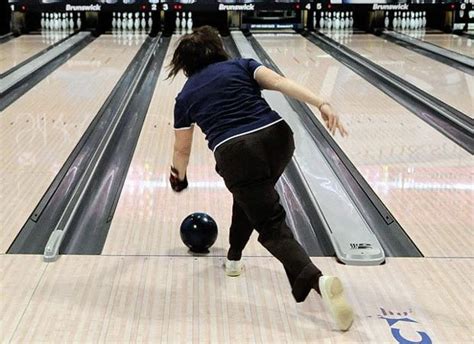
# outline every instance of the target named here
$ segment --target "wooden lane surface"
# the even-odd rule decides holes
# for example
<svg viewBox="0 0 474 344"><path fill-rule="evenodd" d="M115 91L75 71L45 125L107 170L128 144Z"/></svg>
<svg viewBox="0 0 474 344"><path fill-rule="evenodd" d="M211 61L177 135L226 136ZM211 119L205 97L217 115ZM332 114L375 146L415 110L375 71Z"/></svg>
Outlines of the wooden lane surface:
<svg viewBox="0 0 474 344"><path fill-rule="evenodd" d="M174 81L166 80L166 67L169 63L176 44L176 36L174 36L167 52L164 64L134 155L109 232L105 246L102 253L106 255L180 255L189 256L188 249L180 240L179 227L182 220L192 212L202 211L210 214L217 221L219 228L218 240L211 249L210 255L225 256L228 248L228 229L231 217L232 197L225 187L221 178L215 171L215 161L212 153L208 148L202 132L196 126L190 162L188 170L189 189L178 195L171 190L168 182L174 139L173 118L174 100L186 80L184 75L178 75ZM247 255L270 255L257 241L255 232L248 246L243 253Z"/></svg>
<svg viewBox="0 0 474 344"><path fill-rule="evenodd" d="M473 303L473 285L470 276L474 268L473 259L431 259L389 258L386 265L373 267L353 267L337 264L332 258L314 258L313 261L327 273L339 275L346 286L348 298L354 307L356 317L352 329L346 333L336 332L317 294L312 294L304 303L296 304L292 298L283 268L273 257L245 257L246 271L238 278L225 277L222 268L223 258L213 258L105 256L63 256L54 264L41 263L41 256L0 256L3 277L2 294L7 296L2 299L2 342L18 343L46 342L51 343L117 343L121 342L144 343L397 343L391 330L398 329L403 337L414 342L420 341L420 332L424 332L435 343L472 343ZM395 322L390 328L388 318Z"/></svg>
<svg viewBox="0 0 474 344"><path fill-rule="evenodd" d="M0 145L1 149L0 164L0 229L0 252L6 251L49 186L58 172L128 65L139 48L141 43L130 46L118 43L110 36L104 35L93 42L10 106L0 114Z"/></svg>
<svg viewBox="0 0 474 344"><path fill-rule="evenodd" d="M60 33L52 34L45 33L41 35L25 35L12 39L5 43L0 45L0 74L5 72L48 47L49 46L66 37L68 34L64 32Z"/></svg>
<svg viewBox="0 0 474 344"><path fill-rule="evenodd" d="M429 58L391 42L372 35L338 35L337 33L330 36L360 54L414 85L422 90L471 117L474 118L474 76L462 72L445 64Z"/></svg>
<svg viewBox="0 0 474 344"><path fill-rule="evenodd" d="M306 86L330 100L346 125L350 134L348 138L335 137L336 141L420 249L424 255L434 257L473 257L473 202L472 171L474 164L472 156L383 93L301 36L257 36L258 40L285 75ZM318 115L318 110L313 108L314 113Z"/></svg>
<svg viewBox="0 0 474 344"><path fill-rule="evenodd" d="M464 55L474 58L474 41L469 38L457 35L451 34L424 34L420 37L416 37L422 39L422 40L439 46L446 49L451 50Z"/></svg>

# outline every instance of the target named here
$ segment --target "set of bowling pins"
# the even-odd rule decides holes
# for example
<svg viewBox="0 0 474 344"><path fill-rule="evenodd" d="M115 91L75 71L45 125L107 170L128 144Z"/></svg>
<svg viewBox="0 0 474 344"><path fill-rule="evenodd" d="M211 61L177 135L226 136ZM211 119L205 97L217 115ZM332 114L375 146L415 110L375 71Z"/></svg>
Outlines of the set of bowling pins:
<svg viewBox="0 0 474 344"><path fill-rule="evenodd" d="M193 24L192 12L188 12L186 16L186 12L176 12L175 26L177 31L180 31L188 33L192 32Z"/></svg>
<svg viewBox="0 0 474 344"><path fill-rule="evenodd" d="M330 29L339 30L343 30L347 28L352 28L354 23L353 16L353 12L322 12L319 21L319 25L317 23L316 12L313 13L313 26L314 28L318 27L322 29L326 28L332 30Z"/></svg>
<svg viewBox="0 0 474 344"><path fill-rule="evenodd" d="M112 28L115 30L144 30L153 26L153 20L151 14L152 13L148 13L148 20L145 13L141 11L141 16L139 12L131 13L127 13L113 12L112 21Z"/></svg>
<svg viewBox="0 0 474 344"><path fill-rule="evenodd" d="M411 11L409 12L395 12L393 17L392 24L393 29L412 30L424 29L426 26L426 11L420 12L415 12ZM390 21L389 12L385 12L384 25L387 29L390 25Z"/></svg>
<svg viewBox="0 0 474 344"><path fill-rule="evenodd" d="M53 30L57 31L62 30L74 30L76 27L80 29L82 24L80 16L78 13L77 18L74 18L74 13L41 13L41 28L45 30Z"/></svg>

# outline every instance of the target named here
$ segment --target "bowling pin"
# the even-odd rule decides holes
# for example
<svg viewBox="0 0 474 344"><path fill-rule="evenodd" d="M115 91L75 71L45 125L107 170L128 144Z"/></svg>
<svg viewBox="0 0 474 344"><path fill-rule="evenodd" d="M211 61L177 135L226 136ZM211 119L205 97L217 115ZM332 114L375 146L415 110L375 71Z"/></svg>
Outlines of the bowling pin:
<svg viewBox="0 0 474 344"><path fill-rule="evenodd" d="M426 26L427 21L426 18L426 13L427 12L423 11L422 22L422 27L425 28Z"/></svg>
<svg viewBox="0 0 474 344"><path fill-rule="evenodd" d="M66 13L63 13L62 24L62 28L63 30L67 30L68 26L67 15Z"/></svg>
<svg viewBox="0 0 474 344"><path fill-rule="evenodd" d="M41 19L40 24L42 29L44 28L45 24L45 15L42 11L41 15Z"/></svg>
<svg viewBox="0 0 474 344"><path fill-rule="evenodd" d="M81 15L81 13L78 13L77 20L77 24L78 30L81 30L82 26Z"/></svg>
<svg viewBox="0 0 474 344"><path fill-rule="evenodd" d="M148 21L148 25L151 30L153 22L152 14L153 13L149 12Z"/></svg>
<svg viewBox="0 0 474 344"><path fill-rule="evenodd" d="M324 16L325 18L325 12L321 12L319 23L319 27L322 28L324 28L325 21Z"/></svg>
<svg viewBox="0 0 474 344"><path fill-rule="evenodd" d="M183 30L186 29L186 13L184 12L182 13L181 26Z"/></svg>
<svg viewBox="0 0 474 344"><path fill-rule="evenodd" d="M191 12L188 12L187 27L188 31L192 32L193 27L193 23L192 14Z"/></svg>
<svg viewBox="0 0 474 344"><path fill-rule="evenodd" d="M119 11L117 14L116 27L117 29L121 29L122 27L121 13Z"/></svg>
<svg viewBox="0 0 474 344"><path fill-rule="evenodd" d="M140 28L140 21L139 14L137 11L135 14L134 29L137 30Z"/></svg>
<svg viewBox="0 0 474 344"><path fill-rule="evenodd" d="M72 30L74 29L74 26L73 13L69 13L69 29Z"/></svg>
<svg viewBox="0 0 474 344"><path fill-rule="evenodd" d="M316 27L317 21L316 17L316 13L317 12L313 11L313 15L312 19L313 29L317 28Z"/></svg>
<svg viewBox="0 0 474 344"><path fill-rule="evenodd" d="M349 27L352 28L353 28L354 21L353 17L353 13L351 10L350 14L349 23Z"/></svg>
<svg viewBox="0 0 474 344"><path fill-rule="evenodd" d="M341 12L341 29L343 29L343 30L347 27L346 24L345 12Z"/></svg>
<svg viewBox="0 0 474 344"><path fill-rule="evenodd" d="M117 24L116 13L117 12L113 12L112 24L112 28L115 29Z"/></svg>
<svg viewBox="0 0 474 344"><path fill-rule="evenodd" d="M145 14L143 11L141 14L142 19L141 17L141 27L142 29L146 29L146 25Z"/></svg>
<svg viewBox="0 0 474 344"><path fill-rule="evenodd" d="M328 29L330 30L332 27L332 13L328 13L327 26Z"/></svg>
<svg viewBox="0 0 474 344"><path fill-rule="evenodd" d="M339 30L340 26L339 12L336 12L335 15L334 24L334 28L335 30Z"/></svg>
<svg viewBox="0 0 474 344"><path fill-rule="evenodd" d="M389 16L389 12L385 12L384 27L387 28L388 28L390 23Z"/></svg>
<svg viewBox="0 0 474 344"><path fill-rule="evenodd" d="M133 23L134 25L133 19L133 15L132 13L128 13L127 26L128 30L132 30L133 28Z"/></svg>
<svg viewBox="0 0 474 344"><path fill-rule="evenodd" d="M176 30L180 28L180 24L181 22L180 17L180 13L178 12L176 12L175 26Z"/></svg>
<svg viewBox="0 0 474 344"><path fill-rule="evenodd" d="M122 29L125 30L127 29L127 13L124 12L122 15Z"/></svg>

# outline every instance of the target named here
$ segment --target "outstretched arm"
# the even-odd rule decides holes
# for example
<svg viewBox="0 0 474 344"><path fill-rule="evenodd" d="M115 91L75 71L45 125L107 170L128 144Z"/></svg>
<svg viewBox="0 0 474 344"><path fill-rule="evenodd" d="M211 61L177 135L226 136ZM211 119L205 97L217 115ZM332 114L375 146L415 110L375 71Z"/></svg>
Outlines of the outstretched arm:
<svg viewBox="0 0 474 344"><path fill-rule="evenodd" d="M255 75L255 79L262 89L273 90L278 91L288 96L317 107L321 113L323 119L328 129L334 135L338 129L340 133L343 136L347 135L347 132L339 118L334 112L330 104L322 98L317 96L307 88L300 85L293 81L278 74L269 68L262 66L257 69Z"/></svg>

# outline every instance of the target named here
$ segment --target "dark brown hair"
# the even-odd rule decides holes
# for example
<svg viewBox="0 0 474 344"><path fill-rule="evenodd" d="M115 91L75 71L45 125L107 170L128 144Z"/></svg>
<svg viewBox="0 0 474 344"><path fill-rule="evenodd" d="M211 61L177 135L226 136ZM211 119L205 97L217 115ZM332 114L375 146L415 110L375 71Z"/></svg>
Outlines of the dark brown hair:
<svg viewBox="0 0 474 344"><path fill-rule="evenodd" d="M169 70L168 78L173 78L182 70L187 77L189 77L210 64L228 60L229 56L225 51L217 30L209 26L204 26L194 30L193 33L184 35L179 41L171 62L169 66Z"/></svg>

